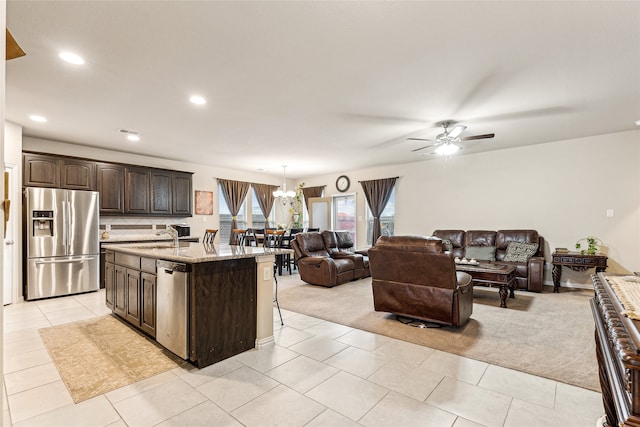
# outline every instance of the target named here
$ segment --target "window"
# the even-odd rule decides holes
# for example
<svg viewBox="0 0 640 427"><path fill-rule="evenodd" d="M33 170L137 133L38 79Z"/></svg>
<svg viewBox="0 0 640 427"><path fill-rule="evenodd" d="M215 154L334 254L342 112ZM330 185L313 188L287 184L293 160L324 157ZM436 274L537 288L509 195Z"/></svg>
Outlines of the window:
<svg viewBox="0 0 640 427"><path fill-rule="evenodd" d="M395 187L392 191L390 198L380 218L381 228L382 235L394 235L395 213ZM373 216L367 203L367 244L372 245Z"/></svg>
<svg viewBox="0 0 640 427"><path fill-rule="evenodd" d="M356 242L356 198L354 194L349 195L337 196L333 197L333 230L347 231L349 232L353 241Z"/></svg>
<svg viewBox="0 0 640 427"><path fill-rule="evenodd" d="M251 223L250 227L257 228L265 228L265 218L263 214L254 191L251 188ZM269 215L270 227L274 227L274 212L275 202Z"/></svg>
<svg viewBox="0 0 640 427"><path fill-rule="evenodd" d="M231 231L232 216L224 198L222 190L219 187L219 226L220 242L225 245L229 242ZM247 222L245 213L246 211L247 199L245 199L238 214L236 219L238 228L247 228Z"/></svg>

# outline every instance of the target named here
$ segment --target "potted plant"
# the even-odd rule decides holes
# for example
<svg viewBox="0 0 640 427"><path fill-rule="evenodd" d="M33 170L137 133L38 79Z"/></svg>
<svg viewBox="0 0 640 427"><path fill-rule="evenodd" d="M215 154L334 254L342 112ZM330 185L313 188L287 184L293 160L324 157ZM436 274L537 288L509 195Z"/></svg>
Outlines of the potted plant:
<svg viewBox="0 0 640 427"><path fill-rule="evenodd" d="M599 248L602 244L601 240L599 238L592 236L588 236L577 241L575 246L577 251L578 249L582 255L586 253L590 255L594 255L598 252ZM586 243L587 245L587 249L582 249L582 245Z"/></svg>
<svg viewBox="0 0 640 427"><path fill-rule="evenodd" d="M302 190L305 184L303 183L298 184L295 188L295 196L291 200L290 204L291 206L290 210L292 221L292 228L303 228L302 219L302 207L303 194Z"/></svg>

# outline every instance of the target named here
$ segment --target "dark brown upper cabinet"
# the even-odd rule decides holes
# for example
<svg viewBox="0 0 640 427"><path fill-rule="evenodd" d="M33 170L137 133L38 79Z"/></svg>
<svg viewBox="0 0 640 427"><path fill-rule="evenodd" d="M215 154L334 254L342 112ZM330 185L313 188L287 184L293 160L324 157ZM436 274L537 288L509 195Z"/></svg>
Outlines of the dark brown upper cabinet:
<svg viewBox="0 0 640 427"><path fill-rule="evenodd" d="M51 156L35 154L25 154L23 157L23 186L46 187L60 188L59 158Z"/></svg>
<svg viewBox="0 0 640 427"><path fill-rule="evenodd" d="M100 214L115 215L124 214L124 166L107 163L96 163L96 174L97 188L100 194Z"/></svg>
<svg viewBox="0 0 640 427"><path fill-rule="evenodd" d="M95 164L93 161L38 154L24 154L23 186L50 187L67 189L88 190L96 190L95 179Z"/></svg>
<svg viewBox="0 0 640 427"><path fill-rule="evenodd" d="M173 197L172 210L172 214L176 216L192 216L192 175L187 173L173 173L172 180Z"/></svg>
<svg viewBox="0 0 640 427"><path fill-rule="evenodd" d="M23 183L25 187L31 186L86 190L94 190L100 192L100 215L173 216L183 217L192 215L192 173L130 165L102 162L79 158L24 152L23 157Z"/></svg>
<svg viewBox="0 0 640 427"><path fill-rule="evenodd" d="M60 173L60 187L65 189L88 190L96 190L95 179L95 162L82 160L68 159L63 159L59 161Z"/></svg>
<svg viewBox="0 0 640 427"><path fill-rule="evenodd" d="M172 215L172 172L161 170L151 170L151 206L150 213L156 215Z"/></svg>
<svg viewBox="0 0 640 427"><path fill-rule="evenodd" d="M150 210L150 172L149 168L125 167L125 214L141 214L139 215L149 214Z"/></svg>

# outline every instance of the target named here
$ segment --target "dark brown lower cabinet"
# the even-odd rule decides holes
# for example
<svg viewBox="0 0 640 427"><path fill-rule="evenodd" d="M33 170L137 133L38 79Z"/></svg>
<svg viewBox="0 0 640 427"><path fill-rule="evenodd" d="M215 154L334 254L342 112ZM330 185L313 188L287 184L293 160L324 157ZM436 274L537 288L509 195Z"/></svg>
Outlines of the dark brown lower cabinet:
<svg viewBox="0 0 640 427"><path fill-rule="evenodd" d="M105 302L107 307L111 308L114 313L132 325L154 338L156 334L156 288L155 259L117 253L114 257L114 252L107 250L105 268Z"/></svg>
<svg viewBox="0 0 640 427"><path fill-rule="evenodd" d="M114 313L124 318L126 317L127 307L127 270L125 266L115 265L114 268L114 305L113 309Z"/></svg>
<svg viewBox="0 0 640 427"><path fill-rule="evenodd" d="M141 305L141 329L146 333L154 337L156 336L156 276L157 275L145 272L141 272L140 275L141 288L142 292Z"/></svg>
<svg viewBox="0 0 640 427"><path fill-rule="evenodd" d="M125 315L126 320L135 325L140 326L140 270L126 269L126 280L127 294L126 298L127 302L126 314Z"/></svg>
<svg viewBox="0 0 640 427"><path fill-rule="evenodd" d="M106 262L104 266L104 282L105 286L106 306L114 311L115 301L115 265L110 262Z"/></svg>

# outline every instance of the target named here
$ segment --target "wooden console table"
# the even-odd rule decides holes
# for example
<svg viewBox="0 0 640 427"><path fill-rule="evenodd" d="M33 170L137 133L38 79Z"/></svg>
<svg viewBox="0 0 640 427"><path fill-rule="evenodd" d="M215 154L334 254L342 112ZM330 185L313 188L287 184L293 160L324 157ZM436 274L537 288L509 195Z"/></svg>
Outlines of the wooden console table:
<svg viewBox="0 0 640 427"><path fill-rule="evenodd" d="M599 253L593 255L576 252L560 253L554 252L552 255L552 262L553 266L552 271L552 275L554 286L554 293L559 293L562 266L565 266L575 271L585 271L590 268L595 268L597 273L606 271L608 257Z"/></svg>

